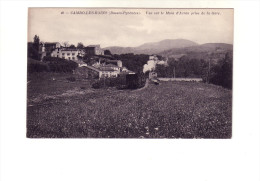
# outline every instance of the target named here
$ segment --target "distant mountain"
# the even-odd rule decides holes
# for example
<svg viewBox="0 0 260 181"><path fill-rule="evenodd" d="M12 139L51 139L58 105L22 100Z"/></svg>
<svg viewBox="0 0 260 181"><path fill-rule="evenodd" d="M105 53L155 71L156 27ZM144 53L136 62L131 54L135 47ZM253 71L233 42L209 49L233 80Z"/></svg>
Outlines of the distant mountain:
<svg viewBox="0 0 260 181"><path fill-rule="evenodd" d="M192 41L183 39L167 39L157 42L146 43L141 45L137 47L125 47L115 46L103 48L110 50L112 54L122 54L126 53L143 54L155 54L171 49L178 48L182 48L194 46L197 46L198 44Z"/></svg>
<svg viewBox="0 0 260 181"><path fill-rule="evenodd" d="M133 53L135 52L135 48L133 47L124 47L116 46L113 46L109 47L103 48L103 50L111 50L109 51L113 54L120 54Z"/></svg>
<svg viewBox="0 0 260 181"><path fill-rule="evenodd" d="M204 44L190 47L180 48L176 48L168 50L158 53L158 55L160 55L164 57L173 58L176 60L178 60L182 58L187 59L201 59L208 60L210 59L214 61L215 63L225 58L227 52L232 54L233 50L233 46L232 44L216 43L206 43L208 44Z"/></svg>
<svg viewBox="0 0 260 181"><path fill-rule="evenodd" d="M232 44L218 43L207 43L205 44L181 48L175 48L164 51L157 53L162 56L172 57L182 54L180 55L192 54L196 54L201 53L199 54L208 53L224 53L228 51L232 51L233 50L233 46Z"/></svg>
<svg viewBox="0 0 260 181"><path fill-rule="evenodd" d="M167 39L157 42L150 43L146 43L138 47L136 47L140 50L148 50L148 49L161 51L166 50L173 48L181 48L193 46L199 45L198 44L192 41L183 39Z"/></svg>

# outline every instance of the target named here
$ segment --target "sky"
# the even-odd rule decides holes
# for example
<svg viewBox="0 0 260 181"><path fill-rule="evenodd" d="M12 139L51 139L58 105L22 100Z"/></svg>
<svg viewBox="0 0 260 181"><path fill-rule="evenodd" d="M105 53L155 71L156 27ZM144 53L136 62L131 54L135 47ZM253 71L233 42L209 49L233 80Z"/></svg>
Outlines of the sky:
<svg viewBox="0 0 260 181"><path fill-rule="evenodd" d="M38 35L41 41L48 42L67 42L76 46L78 42L82 42L86 46L96 44L100 44L102 48L110 46L120 46L129 47L138 46L144 43L160 41L166 39L187 39L200 44L207 43L226 43L233 44L233 9L115 9L73 8L29 8L28 13L28 41L33 41L33 36Z"/></svg>

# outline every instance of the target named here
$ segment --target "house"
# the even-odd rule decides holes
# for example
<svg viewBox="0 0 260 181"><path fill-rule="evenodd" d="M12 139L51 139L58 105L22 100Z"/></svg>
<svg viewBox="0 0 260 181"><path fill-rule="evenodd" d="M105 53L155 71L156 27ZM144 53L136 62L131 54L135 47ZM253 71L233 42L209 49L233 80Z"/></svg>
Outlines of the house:
<svg viewBox="0 0 260 181"><path fill-rule="evenodd" d="M120 74L135 74L135 72L129 70L125 67L122 67L121 70Z"/></svg>
<svg viewBox="0 0 260 181"><path fill-rule="evenodd" d="M110 69L114 71L120 71L120 67L116 65L112 64L105 64L99 67L102 69L102 68L106 68Z"/></svg>
<svg viewBox="0 0 260 181"><path fill-rule="evenodd" d="M101 49L100 45L90 45L86 47L85 46L85 51L87 55L104 55L104 51Z"/></svg>
<svg viewBox="0 0 260 181"><path fill-rule="evenodd" d="M59 49L61 48L61 44L58 42L43 42L41 43L40 44L40 55L42 60L43 58L43 57L47 56L51 56L52 51L56 50L54 49Z"/></svg>
<svg viewBox="0 0 260 181"><path fill-rule="evenodd" d="M78 61L76 60L81 60L81 59L84 55L84 51L82 49L72 48L56 48L56 49L52 51L51 55L52 57L56 57L65 59L69 60L73 60Z"/></svg>
<svg viewBox="0 0 260 181"><path fill-rule="evenodd" d="M84 68L86 72L84 73L81 71L77 71L82 75L84 75L84 77L98 77L99 79L102 78L107 78L118 77L119 75L134 74L136 73L132 71L131 71L124 67L120 67L116 65L112 64L100 64L100 63L90 66L85 64L83 65L79 65L79 67L86 67ZM97 75L99 76L96 76Z"/></svg>
<svg viewBox="0 0 260 181"><path fill-rule="evenodd" d="M43 48L45 48L45 51L50 51L57 48L61 48L61 44L58 42L43 42L42 45Z"/></svg>
<svg viewBox="0 0 260 181"><path fill-rule="evenodd" d="M117 77L119 75L120 71L116 71L108 67L102 67L98 68L91 66L85 65L81 65L78 67L84 67L86 73L81 72L83 71L76 71L81 73L79 74L84 74L85 77L89 77L106 78ZM96 76L97 75L99 76Z"/></svg>
<svg viewBox="0 0 260 181"><path fill-rule="evenodd" d="M107 63L114 64L118 66L118 67L122 67L122 61L120 60L107 60Z"/></svg>
<svg viewBox="0 0 260 181"><path fill-rule="evenodd" d="M118 77L118 76L120 72L116 71L115 71L112 69L102 68L101 70L100 68L99 74L99 78L107 78Z"/></svg>
<svg viewBox="0 0 260 181"><path fill-rule="evenodd" d="M39 53L42 60L45 56L47 56L56 57L65 59L69 60L73 60L78 61L76 60L81 60L81 59L84 55L84 50L82 49L72 48L66 47L62 47L60 43L58 42L44 42L40 44L40 53Z"/></svg>

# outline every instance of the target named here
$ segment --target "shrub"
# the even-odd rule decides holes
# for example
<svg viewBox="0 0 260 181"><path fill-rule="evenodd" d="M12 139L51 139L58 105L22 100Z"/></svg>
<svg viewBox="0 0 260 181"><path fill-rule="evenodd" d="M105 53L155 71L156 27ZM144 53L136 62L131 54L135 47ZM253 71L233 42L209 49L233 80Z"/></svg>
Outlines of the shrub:
<svg viewBox="0 0 260 181"><path fill-rule="evenodd" d="M101 82L99 81L97 81L92 84L92 88L97 89L101 88Z"/></svg>
<svg viewBox="0 0 260 181"><path fill-rule="evenodd" d="M72 73L74 69L75 70L78 66L79 65L75 62L56 57L45 57L43 58L43 62L49 63L48 64L48 65L50 69L50 71L55 72L68 72Z"/></svg>
<svg viewBox="0 0 260 181"><path fill-rule="evenodd" d="M144 74L143 73L139 73L137 74L132 74L126 75L126 80L127 88L131 89L135 89L139 88L144 87L146 80L146 78Z"/></svg>
<svg viewBox="0 0 260 181"><path fill-rule="evenodd" d="M31 59L29 57L28 61L27 68L28 73L41 72L47 72L51 70L49 69L48 64L41 62L37 60Z"/></svg>
<svg viewBox="0 0 260 181"><path fill-rule="evenodd" d="M220 62L219 63L218 65L212 68L212 74L210 79L210 83L211 83L225 87L225 88L232 89L232 81L233 63L233 56L228 53L227 53L224 60Z"/></svg>

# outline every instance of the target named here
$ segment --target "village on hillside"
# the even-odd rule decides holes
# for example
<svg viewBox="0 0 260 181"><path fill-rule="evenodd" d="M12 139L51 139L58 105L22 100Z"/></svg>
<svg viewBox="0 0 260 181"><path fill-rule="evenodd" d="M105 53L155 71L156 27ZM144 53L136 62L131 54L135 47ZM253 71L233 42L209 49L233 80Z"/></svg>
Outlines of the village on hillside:
<svg viewBox="0 0 260 181"><path fill-rule="evenodd" d="M72 61L76 63L77 67L73 70L73 74L79 75L83 78L100 78L98 79L107 78L115 78L120 76L129 77L134 74L136 78L138 72L133 71L124 66L121 60L115 59L109 50L104 50L98 45L78 46L63 46L58 42L40 42L36 49L38 50L37 59L42 62L48 59L49 60L51 59L60 61L63 60ZM147 73L150 80L158 84L157 74L155 71L157 65L167 65L167 60L159 60L158 55L149 55L143 66L142 71L143 73ZM29 41L28 46L28 55L30 58L30 47L33 47L35 43ZM34 37L37 39L37 36Z"/></svg>
<svg viewBox="0 0 260 181"><path fill-rule="evenodd" d="M64 47L58 42L44 42L46 43L41 43L39 47L39 54L41 62L45 57L55 57L76 62L78 65L78 69L74 72L77 73L83 73L82 68L85 72L84 71L85 76L91 76L98 75L99 78L108 77L116 77L120 74L134 74L134 72L129 70L125 67L122 66L122 62L119 60L111 60L112 57L107 55L108 56L104 55L104 50L100 49L100 45L90 45L84 48L68 47ZM88 64L82 60L84 56L88 56L92 58L94 60L92 64Z"/></svg>

